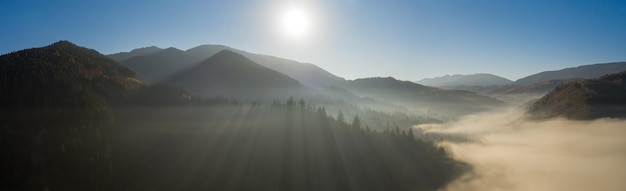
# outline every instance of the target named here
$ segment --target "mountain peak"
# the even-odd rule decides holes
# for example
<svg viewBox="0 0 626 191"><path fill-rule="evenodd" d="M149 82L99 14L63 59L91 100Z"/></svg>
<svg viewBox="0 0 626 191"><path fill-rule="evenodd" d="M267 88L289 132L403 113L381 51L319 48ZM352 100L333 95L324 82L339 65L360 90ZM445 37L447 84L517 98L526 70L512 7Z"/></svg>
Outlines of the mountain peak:
<svg viewBox="0 0 626 191"><path fill-rule="evenodd" d="M79 46L69 41L65 40L61 40L56 42L52 44L46 47L55 48L80 48Z"/></svg>
<svg viewBox="0 0 626 191"><path fill-rule="evenodd" d="M165 82L186 88L198 95L209 96L228 96L240 99L250 99L254 97L253 95L261 97L279 97L285 95L291 95L300 91L302 87L299 82L283 74L260 65L250 60L241 54L228 50L222 50L197 65L173 76Z"/></svg>
<svg viewBox="0 0 626 191"><path fill-rule="evenodd" d="M225 49L220 51L214 55L212 56L238 56L244 58L245 58L244 56L240 54L230 50Z"/></svg>
<svg viewBox="0 0 626 191"><path fill-rule="evenodd" d="M224 49L215 54L207 60L217 60L221 61L218 63L244 63L249 64L252 66L266 68L263 66L259 65L259 64L252 61L246 57L241 54L238 53L230 50Z"/></svg>

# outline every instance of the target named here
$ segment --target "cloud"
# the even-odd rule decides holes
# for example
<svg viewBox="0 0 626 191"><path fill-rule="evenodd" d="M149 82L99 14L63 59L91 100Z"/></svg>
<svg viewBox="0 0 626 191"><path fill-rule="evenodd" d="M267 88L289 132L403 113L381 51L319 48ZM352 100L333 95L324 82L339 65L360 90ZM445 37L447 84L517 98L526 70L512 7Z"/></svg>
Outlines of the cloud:
<svg viewBox="0 0 626 191"><path fill-rule="evenodd" d="M443 190L452 191L490 191L501 190L524 191L585 191L590 190L619 191L626 190L626 121L610 119L604 119L592 121L574 121L563 119L557 119L546 121L528 121L524 119L522 111L514 109L492 113L485 113L468 116L455 123L437 126L419 126L428 132L444 134L463 134L472 137L474 141L458 143L446 142L442 143L457 159L471 164L474 169L449 185Z"/></svg>

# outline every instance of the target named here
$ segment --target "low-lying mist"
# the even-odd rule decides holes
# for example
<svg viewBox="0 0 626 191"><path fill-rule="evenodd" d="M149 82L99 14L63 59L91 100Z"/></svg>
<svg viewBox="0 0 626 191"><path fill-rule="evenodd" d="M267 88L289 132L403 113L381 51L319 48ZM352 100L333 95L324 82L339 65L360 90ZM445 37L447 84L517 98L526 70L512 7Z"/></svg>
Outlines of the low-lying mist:
<svg viewBox="0 0 626 191"><path fill-rule="evenodd" d="M522 191L581 191L596 190L611 191L626 190L626 120L604 119L589 121L575 121L564 119L556 119L544 121L535 121L525 120L523 111L516 109L468 116L454 123L443 125L427 125L417 126L427 132L441 134L463 134L469 136L472 141L456 143L444 140L441 144L449 149L456 159L469 163L473 166L473 170L448 185L444 190L453 191L479 191L505 190Z"/></svg>

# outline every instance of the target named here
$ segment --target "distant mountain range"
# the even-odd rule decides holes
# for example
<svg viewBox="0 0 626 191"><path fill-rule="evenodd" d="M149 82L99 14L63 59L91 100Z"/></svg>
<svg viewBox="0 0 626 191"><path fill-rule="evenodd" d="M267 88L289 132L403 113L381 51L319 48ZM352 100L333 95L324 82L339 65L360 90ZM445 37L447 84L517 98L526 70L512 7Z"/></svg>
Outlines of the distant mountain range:
<svg viewBox="0 0 626 191"><path fill-rule="evenodd" d="M440 87L459 86L485 86L500 85L504 85L512 83L512 81L502 77L491 74L478 74L462 75L456 74L458 75L447 75L440 77L431 78L427 78L420 80L415 83L417 83L428 86Z"/></svg>
<svg viewBox="0 0 626 191"><path fill-rule="evenodd" d="M265 55L255 54L221 45L201 45L184 51L173 48L169 48L164 50L156 47L151 47L136 49L129 52L118 53L109 55L110 57L127 65L138 72L139 76L143 78L148 84L160 82L175 73L188 68L195 64L199 64L200 62L209 58L215 54L223 50L229 50L240 54L254 62L261 65L289 76L299 81L306 86L317 88L343 81L344 79L336 76L312 64L302 63L296 61ZM178 50L175 54L173 49Z"/></svg>
<svg viewBox="0 0 626 191"><path fill-rule="evenodd" d="M606 63L598 64L586 65L559 70L553 71L548 71L542 72L525 77L515 81L513 84L514 85L524 86L546 81L555 80L582 79L587 79L596 78L606 74L609 74L626 70L626 62L615 62L611 63Z"/></svg>
<svg viewBox="0 0 626 191"><path fill-rule="evenodd" d="M126 87L139 87L142 83L137 77L150 84L160 83L169 84L190 90L190 94L205 96L222 96L240 99L277 98L316 92L329 96L344 99L350 103L368 103L378 105L388 103L385 107L392 108L398 105L414 110L439 112L452 116L458 116L491 108L502 104L502 102L483 95L512 94L529 94L540 95L568 82L575 81L626 67L626 62L589 65L549 72L538 73L514 82L491 74L456 75L420 80L421 83L437 86L445 86L449 90L425 86L411 82L379 77L349 80L338 77L314 65L271 56L255 54L219 45L202 45L185 51L174 48L161 49L153 46L104 56L93 50L79 47L65 40L43 48L20 51L2 56L4 60L19 59L14 55L23 54L27 51L39 51L35 56L23 56L34 62L38 59L50 64L41 65L51 69L36 69L43 71L62 71L63 67L76 67L75 72L79 77L71 77L79 82L67 81L69 83L93 83L97 85L68 85L82 88L87 87L97 87L93 91L109 94L120 94L118 90L114 93L110 90L101 90L97 88ZM339 97L324 90L329 86L341 88L343 92ZM180 89L165 87L154 91L173 91L172 96L184 95ZM17 67L10 64L4 64L5 72L13 70L5 67ZM110 82L97 82L93 80L108 80L117 85L106 85ZM83 63L78 65L73 64L65 65L53 64L58 62L63 63ZM5 82L5 86L14 89L20 88ZM28 75L33 78L27 81L34 81L40 76ZM534 79L540 81L527 85L519 85L529 83ZM14 84L27 84L31 82L14 82ZM3 91L1 96L13 96ZM73 55L63 59L64 54ZM482 93L481 95L466 90ZM113 60L121 61L122 65Z"/></svg>
<svg viewBox="0 0 626 191"><path fill-rule="evenodd" d="M596 79L590 79L579 81L571 82L557 87L552 91L534 103L529 109L529 113L535 117L542 118L558 117L559 116L574 119L593 119L605 117L609 117L622 118L626 117L626 71L614 74L605 75Z"/></svg>
<svg viewBox="0 0 626 191"><path fill-rule="evenodd" d="M401 81L391 77L382 78L380 77L367 78L348 81L342 86L350 90L361 96L371 97L377 99L408 106L414 109L432 111L444 113L453 116L458 116L478 111L482 111L486 110L490 107L501 105L503 103L493 98L462 90L445 90L437 88L425 86L408 81Z"/></svg>
<svg viewBox="0 0 626 191"><path fill-rule="evenodd" d="M615 62L611 63L585 65L554 71L548 71L542 72L525 77L511 83L496 85L446 85L445 88L472 91L480 94L493 96L498 95L541 95L545 94L562 84L574 81L596 78L603 75L622 71L626 69L626 62ZM460 77L449 76L447 77L436 78L438 83L445 83L445 80L451 81Z"/></svg>

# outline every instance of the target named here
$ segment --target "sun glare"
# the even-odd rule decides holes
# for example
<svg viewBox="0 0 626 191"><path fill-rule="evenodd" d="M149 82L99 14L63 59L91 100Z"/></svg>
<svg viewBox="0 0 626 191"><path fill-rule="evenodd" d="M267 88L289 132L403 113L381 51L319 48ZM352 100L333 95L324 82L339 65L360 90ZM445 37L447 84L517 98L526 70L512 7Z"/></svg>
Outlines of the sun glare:
<svg viewBox="0 0 626 191"><path fill-rule="evenodd" d="M310 19L306 11L300 8L290 8L284 12L281 18L282 30L287 36L297 38L301 38L307 35L310 29Z"/></svg>

